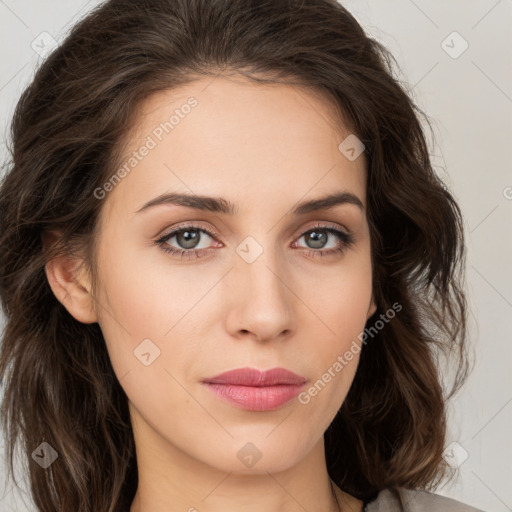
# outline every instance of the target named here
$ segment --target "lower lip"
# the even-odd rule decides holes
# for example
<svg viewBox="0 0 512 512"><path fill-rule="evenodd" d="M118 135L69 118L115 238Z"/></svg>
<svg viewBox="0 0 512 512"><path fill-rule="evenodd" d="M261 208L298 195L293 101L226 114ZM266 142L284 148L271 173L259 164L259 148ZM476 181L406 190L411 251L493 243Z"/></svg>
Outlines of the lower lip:
<svg viewBox="0 0 512 512"><path fill-rule="evenodd" d="M291 400L299 394L303 385L290 385L286 384L261 387L208 383L204 383L208 389L221 398L234 405L247 410L254 411L266 411L275 409L283 405Z"/></svg>

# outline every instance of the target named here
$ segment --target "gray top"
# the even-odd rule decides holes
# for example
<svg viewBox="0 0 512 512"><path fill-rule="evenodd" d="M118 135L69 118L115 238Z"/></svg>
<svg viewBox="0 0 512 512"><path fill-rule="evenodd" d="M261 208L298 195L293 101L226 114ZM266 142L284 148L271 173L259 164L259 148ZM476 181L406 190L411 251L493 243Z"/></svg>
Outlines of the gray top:
<svg viewBox="0 0 512 512"><path fill-rule="evenodd" d="M370 512L474 512L485 512L480 509L475 508L459 501L426 491L420 490L411 490L403 488L387 489L380 491L376 499L366 505L365 511Z"/></svg>

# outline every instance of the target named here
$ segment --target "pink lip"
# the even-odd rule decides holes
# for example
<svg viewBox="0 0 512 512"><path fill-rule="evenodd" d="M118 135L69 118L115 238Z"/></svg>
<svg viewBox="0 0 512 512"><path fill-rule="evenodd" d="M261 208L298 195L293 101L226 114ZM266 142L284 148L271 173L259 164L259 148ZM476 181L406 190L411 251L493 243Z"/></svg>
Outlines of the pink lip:
<svg viewBox="0 0 512 512"><path fill-rule="evenodd" d="M278 408L299 394L300 390L306 382L305 378L283 368L276 368L262 372L252 368L242 368L222 373L214 377L202 380L208 389L223 399L241 408L254 411L264 411Z"/></svg>

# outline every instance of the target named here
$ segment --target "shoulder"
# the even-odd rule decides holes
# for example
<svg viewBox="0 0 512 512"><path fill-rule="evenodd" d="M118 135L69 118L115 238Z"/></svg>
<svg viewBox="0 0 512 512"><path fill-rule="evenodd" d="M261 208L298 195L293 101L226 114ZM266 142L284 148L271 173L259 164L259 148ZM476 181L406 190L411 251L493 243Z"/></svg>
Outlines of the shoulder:
<svg viewBox="0 0 512 512"><path fill-rule="evenodd" d="M475 508L459 501L434 493L422 490L405 489L401 488L386 489L382 490L374 500L367 505L367 512L429 512L434 510L437 512L485 512L480 509Z"/></svg>

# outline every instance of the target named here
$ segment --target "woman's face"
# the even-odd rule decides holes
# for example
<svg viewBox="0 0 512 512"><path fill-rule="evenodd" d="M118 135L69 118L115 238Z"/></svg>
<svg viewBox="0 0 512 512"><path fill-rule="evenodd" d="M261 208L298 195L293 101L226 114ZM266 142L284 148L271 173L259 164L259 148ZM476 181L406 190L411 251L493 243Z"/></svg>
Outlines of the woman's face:
<svg viewBox="0 0 512 512"><path fill-rule="evenodd" d="M117 377L128 396L137 442L162 449L158 454L176 452L224 471L243 472L279 471L294 465L317 445L346 397L360 360L354 342L373 313L371 253L366 210L364 157L337 148L350 133L335 127L326 104L306 90L286 85L260 85L241 78L220 78L199 80L175 90L155 94L143 103L119 168L126 167L96 195L103 202L97 250L99 284L95 309ZM249 367L264 371L280 366L303 377L306 383L297 388L283 385L262 389L216 386L235 401L222 398L202 381L229 370ZM339 193L341 202L319 209L299 205ZM172 203L173 193L190 197L188 206ZM354 355L350 361L344 355L348 350Z"/></svg>

